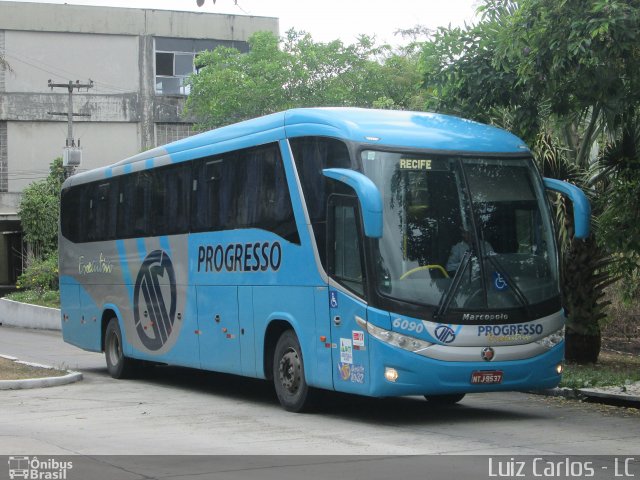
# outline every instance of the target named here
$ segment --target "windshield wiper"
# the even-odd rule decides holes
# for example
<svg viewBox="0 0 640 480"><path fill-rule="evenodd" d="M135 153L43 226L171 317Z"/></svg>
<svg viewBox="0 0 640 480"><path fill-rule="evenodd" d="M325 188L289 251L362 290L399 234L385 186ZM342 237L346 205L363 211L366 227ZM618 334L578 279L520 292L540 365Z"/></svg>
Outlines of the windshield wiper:
<svg viewBox="0 0 640 480"><path fill-rule="evenodd" d="M486 255L485 257L496 269L498 274L502 275L506 280L507 285L511 287L515 296L529 314L529 308L530 304L524 293L522 291L518 286L516 282L509 276L507 272L494 255Z"/></svg>
<svg viewBox="0 0 640 480"><path fill-rule="evenodd" d="M451 303L461 284L463 274L464 274L470 263L472 254L471 250L467 250L464 254L458 267L454 275L453 279L446 292L442 295L437 309L434 315L434 320L444 316L448 310Z"/></svg>

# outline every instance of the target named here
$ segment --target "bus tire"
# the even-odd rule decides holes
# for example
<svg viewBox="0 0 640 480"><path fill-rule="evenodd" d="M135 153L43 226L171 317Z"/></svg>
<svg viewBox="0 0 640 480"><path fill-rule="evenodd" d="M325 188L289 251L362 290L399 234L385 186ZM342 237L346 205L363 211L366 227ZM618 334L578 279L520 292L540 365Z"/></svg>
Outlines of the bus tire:
<svg viewBox="0 0 640 480"><path fill-rule="evenodd" d="M278 399L283 408L288 411L298 413L309 409L311 402L311 393L310 388L306 382L304 371L304 365L300 345L296 335L293 330L285 330L277 341L273 359L273 377L275 389Z"/></svg>
<svg viewBox="0 0 640 480"><path fill-rule="evenodd" d="M431 404L440 405L444 406L445 405L453 405L457 403L465 397L465 393L460 394L433 395L425 395L425 399Z"/></svg>
<svg viewBox="0 0 640 480"><path fill-rule="evenodd" d="M105 331L105 336L104 349L107 367L109 374L114 378L119 379L130 378L133 374L135 367L135 361L125 356L123 350L122 336L118 320L115 317L110 319Z"/></svg>

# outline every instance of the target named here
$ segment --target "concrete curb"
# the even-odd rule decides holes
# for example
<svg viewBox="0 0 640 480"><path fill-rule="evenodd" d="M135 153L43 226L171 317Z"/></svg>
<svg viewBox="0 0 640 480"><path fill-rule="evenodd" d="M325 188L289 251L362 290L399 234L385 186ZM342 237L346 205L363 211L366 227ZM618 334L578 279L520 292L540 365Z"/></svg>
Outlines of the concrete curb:
<svg viewBox="0 0 640 480"><path fill-rule="evenodd" d="M12 390L51 387L64 385L77 382L83 379L82 373L68 370L66 375L30 379L10 380L0 380L0 390ZM22 364L47 369L53 369L53 367L35 363L21 361L14 357L6 355L0 355L0 357Z"/></svg>
<svg viewBox="0 0 640 480"><path fill-rule="evenodd" d="M61 315L59 309L46 307L18 302L4 298L0 298L0 324L4 325L38 329L53 330L61 330Z"/></svg>
<svg viewBox="0 0 640 480"><path fill-rule="evenodd" d="M594 389L590 388L580 389L581 394L590 399L600 399L628 403L636 406L636 408L640 408L640 395L624 391L619 387L606 389ZM616 389L620 390L619 392L615 391Z"/></svg>
<svg viewBox="0 0 640 480"><path fill-rule="evenodd" d="M561 397L569 399L620 406L626 406L636 408L640 408L640 396L633 393L629 393L622 391L621 387L606 387L604 388L584 388L580 389L562 388L556 388L544 390L531 391L530 393L546 396L557 397Z"/></svg>

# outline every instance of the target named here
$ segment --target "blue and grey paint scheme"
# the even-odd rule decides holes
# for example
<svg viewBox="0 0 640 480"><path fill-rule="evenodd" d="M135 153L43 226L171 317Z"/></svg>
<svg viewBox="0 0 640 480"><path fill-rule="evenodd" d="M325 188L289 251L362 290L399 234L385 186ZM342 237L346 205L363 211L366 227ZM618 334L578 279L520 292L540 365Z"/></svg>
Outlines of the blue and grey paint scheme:
<svg viewBox="0 0 640 480"><path fill-rule="evenodd" d="M550 388L560 381L555 368L563 356L563 341L544 344L543 340L563 328L561 313L523 324L494 326L489 320L486 325L443 325L374 309L331 281L321 265L288 141L289 137L326 136L367 145L457 153L524 154L529 152L523 141L506 131L467 120L438 114L343 108L312 108L286 111L210 131L144 152L110 166L74 175L65 182L66 187L273 142L280 146L300 240L296 245L271 232L251 229L76 244L60 236L60 280L63 339L86 350L101 351L105 319L118 318L123 335L124 352L128 357L265 378L265 335L272 322L286 322L294 329L301 345L307 382L312 386L378 396ZM490 345L497 351L491 369L504 371L504 382L496 385L469 385L470 372L488 367L481 359L480 350ZM369 326L399 333L424 342L425 348L415 353L370 335ZM382 208L363 191L360 204L367 206L367 236L381 236ZM332 328L333 309L346 307L347 301L351 319L360 326L347 331ZM400 372L397 383L386 380L383 371L389 366ZM328 170L324 175L351 178L343 172Z"/></svg>

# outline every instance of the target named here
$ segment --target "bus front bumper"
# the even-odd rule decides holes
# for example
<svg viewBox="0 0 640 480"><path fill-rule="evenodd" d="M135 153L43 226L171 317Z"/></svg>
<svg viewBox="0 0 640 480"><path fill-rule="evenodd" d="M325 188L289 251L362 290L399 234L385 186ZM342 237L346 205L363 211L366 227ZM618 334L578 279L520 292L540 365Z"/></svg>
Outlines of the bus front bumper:
<svg viewBox="0 0 640 480"><path fill-rule="evenodd" d="M412 395L431 395L501 391L524 391L553 388L557 386L561 379L561 374L557 374L557 366L562 363L564 355L564 341L544 353L528 359L497 362L484 361L472 362L454 362L431 359L392 346L372 338L370 345L371 370L370 381L370 395L378 397ZM503 372L501 383L477 384L470 383L473 373L483 371ZM386 369L395 369L398 378L394 381L386 380L385 375Z"/></svg>

